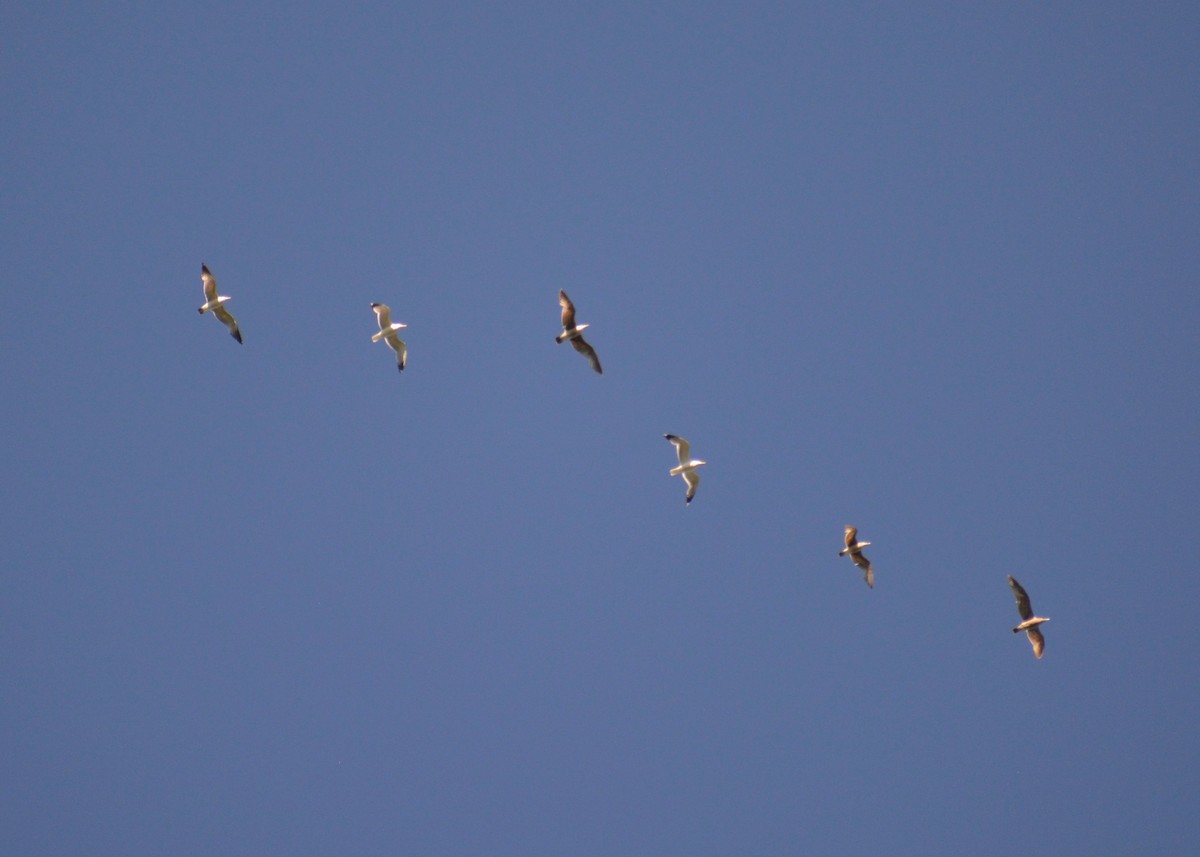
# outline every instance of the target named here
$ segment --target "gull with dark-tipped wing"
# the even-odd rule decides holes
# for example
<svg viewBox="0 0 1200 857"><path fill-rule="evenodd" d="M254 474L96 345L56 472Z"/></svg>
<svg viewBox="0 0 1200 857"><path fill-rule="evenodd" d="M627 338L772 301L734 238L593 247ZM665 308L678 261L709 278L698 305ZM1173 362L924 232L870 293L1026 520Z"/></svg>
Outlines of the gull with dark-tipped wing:
<svg viewBox="0 0 1200 857"><path fill-rule="evenodd" d="M407 351L406 343L397 336L396 332L408 325L401 323L392 323L390 317L390 308L385 304L374 302L369 305L376 314L380 330L372 336L372 342L383 340L389 345L396 354L398 371L402 372L405 368Z"/></svg>
<svg viewBox="0 0 1200 857"><path fill-rule="evenodd" d="M202 263L202 269L201 273L205 303L198 308L200 315L211 310L217 319L228 328L233 338L239 343L244 342L237 322L233 315L223 305L232 299L228 296L220 296L217 292L217 281L206 265Z"/></svg>
<svg viewBox="0 0 1200 857"><path fill-rule="evenodd" d="M1045 641L1039 626L1048 621L1050 617L1040 617L1035 615L1028 595L1025 589L1010 575L1007 579L1015 597L1018 611L1023 621L1011 629L1014 634L1024 631L1032 646L1033 652L1037 659L1041 659L1044 651Z"/></svg>
<svg viewBox="0 0 1200 857"><path fill-rule="evenodd" d="M689 442L684 438L671 434L665 434L664 438L675 446L679 462L678 466L673 468L669 471L670 475L681 475L687 486L685 505L690 504L694 497L701 477L695 470L708 462L691 458Z"/></svg>
<svg viewBox="0 0 1200 857"><path fill-rule="evenodd" d="M599 359L593 347L582 338L582 332L589 324L577 325L575 319L575 308L565 291L560 289L559 296L559 301L561 308L561 320L563 332L554 339L559 344L568 339L575 350L586 357L594 371L599 374L603 373Z"/></svg>
<svg viewBox="0 0 1200 857"><path fill-rule="evenodd" d="M851 525L845 525L844 536L845 547L839 552L839 556L849 555L855 565L862 570L865 581L870 589L874 587L874 572L870 561L862 552L862 548L871 545L869 541L859 542L857 536L857 528Z"/></svg>

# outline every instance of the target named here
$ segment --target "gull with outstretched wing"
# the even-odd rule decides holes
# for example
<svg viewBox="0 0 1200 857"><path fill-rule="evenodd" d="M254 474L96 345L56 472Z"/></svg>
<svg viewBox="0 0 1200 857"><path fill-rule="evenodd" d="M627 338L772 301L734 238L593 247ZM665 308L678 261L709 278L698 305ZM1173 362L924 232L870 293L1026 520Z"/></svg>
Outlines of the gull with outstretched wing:
<svg viewBox="0 0 1200 857"><path fill-rule="evenodd" d="M845 525L844 536L845 547L839 552L839 556L849 555L855 565L862 570L865 581L870 589L874 587L874 572L870 561L862 552L862 548L871 545L868 541L859 542L857 536L857 528L851 525Z"/></svg>
<svg viewBox="0 0 1200 857"><path fill-rule="evenodd" d="M664 438L675 446L679 462L678 466L673 468L669 471L670 475L681 475L687 486L685 504L690 504L694 497L701 477L695 470L708 462L691 458L689 442L684 438L671 434L665 434Z"/></svg>
<svg viewBox="0 0 1200 857"><path fill-rule="evenodd" d="M1032 646L1035 657L1041 659L1044 651L1045 641L1039 626L1048 621L1048 617L1035 616L1028 593L1010 574L1008 581L1016 600L1018 612L1022 619L1021 623L1012 628L1014 634L1024 631Z"/></svg>
<svg viewBox="0 0 1200 857"><path fill-rule="evenodd" d="M216 318L228 328L233 338L239 343L244 342L237 322L233 315L223 305L232 299L228 296L220 296L217 292L217 281L206 265L202 263L202 280L205 303L197 309L201 315L211 310Z"/></svg>
<svg viewBox="0 0 1200 857"><path fill-rule="evenodd" d="M589 324L577 325L575 321L575 308L565 291L560 289L559 296L559 301L561 308L561 320L563 332L556 337L555 341L560 344L567 339L575 350L586 357L594 371L599 374L603 373L599 359L593 347L582 338L582 332Z"/></svg>
<svg viewBox="0 0 1200 857"><path fill-rule="evenodd" d="M407 351L406 343L397 336L397 331L408 326L402 323L392 323L390 317L390 308L385 304L373 302L370 306L376 314L380 330L371 337L374 343L384 339L396 354L398 371L402 372L405 368Z"/></svg>

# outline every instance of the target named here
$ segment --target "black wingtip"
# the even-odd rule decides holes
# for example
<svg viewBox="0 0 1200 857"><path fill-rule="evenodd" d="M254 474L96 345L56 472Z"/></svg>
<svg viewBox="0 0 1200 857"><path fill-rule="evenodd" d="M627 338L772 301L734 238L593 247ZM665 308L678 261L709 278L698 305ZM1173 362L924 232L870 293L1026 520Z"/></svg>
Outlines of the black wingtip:
<svg viewBox="0 0 1200 857"><path fill-rule="evenodd" d="M205 263L202 263L202 273L206 274L210 274L211 273Z"/></svg>
<svg viewBox="0 0 1200 857"><path fill-rule="evenodd" d="M240 344L243 344L243 339L241 334L238 332L232 334L233 338Z"/></svg>

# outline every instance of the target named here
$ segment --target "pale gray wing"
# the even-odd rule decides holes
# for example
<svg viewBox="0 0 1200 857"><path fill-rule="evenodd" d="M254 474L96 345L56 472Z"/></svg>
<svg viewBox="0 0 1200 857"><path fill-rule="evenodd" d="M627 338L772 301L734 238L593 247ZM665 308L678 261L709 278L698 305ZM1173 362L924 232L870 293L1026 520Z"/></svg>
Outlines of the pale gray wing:
<svg viewBox="0 0 1200 857"><path fill-rule="evenodd" d="M231 334L237 342L242 343L243 341L237 321L231 313L223 305L217 307L214 311L217 318L229 329Z"/></svg>
<svg viewBox="0 0 1200 857"><path fill-rule="evenodd" d="M390 317L390 309L388 305L380 303L372 303L371 307L377 316L378 323L381 331L385 331L389 329L391 324Z"/></svg>
<svg viewBox="0 0 1200 857"><path fill-rule="evenodd" d="M1008 576L1008 582L1015 596L1018 612L1023 620L1027 620L1033 617L1034 615L1030 599L1024 588L1012 576Z"/></svg>
<svg viewBox="0 0 1200 857"><path fill-rule="evenodd" d="M398 371L403 371L405 367L407 351L406 343L393 333L392 335L384 338L388 344L395 352L397 356Z"/></svg>
<svg viewBox="0 0 1200 857"><path fill-rule="evenodd" d="M695 495L698 486L700 482L700 476L696 470L687 470L682 475L688 487L686 495L685 503L690 504Z"/></svg>
<svg viewBox="0 0 1200 857"><path fill-rule="evenodd" d="M203 291L206 303L214 300L218 297L216 280L206 265L202 263L202 279Z"/></svg>
<svg viewBox="0 0 1200 857"><path fill-rule="evenodd" d="M593 347L583 339L580 335L571 340L571 345L577 352L586 356L593 370L600 375L603 371L599 359Z"/></svg>
<svg viewBox="0 0 1200 857"><path fill-rule="evenodd" d="M559 301L561 308L561 320L564 330L569 330L575 327L575 308L565 291L560 289L559 296Z"/></svg>
<svg viewBox="0 0 1200 857"><path fill-rule="evenodd" d="M681 437L672 434L668 434L663 436L676 447L680 464L685 465L690 459L690 446L689 442Z"/></svg>

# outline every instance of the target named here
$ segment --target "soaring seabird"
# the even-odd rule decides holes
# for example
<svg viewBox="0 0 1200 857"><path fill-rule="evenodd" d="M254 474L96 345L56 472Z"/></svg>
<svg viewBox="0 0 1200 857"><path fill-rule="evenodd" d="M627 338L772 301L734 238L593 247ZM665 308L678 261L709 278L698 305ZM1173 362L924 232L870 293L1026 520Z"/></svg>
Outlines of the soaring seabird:
<svg viewBox="0 0 1200 857"><path fill-rule="evenodd" d="M858 542L857 537L857 528L846 524L844 534L845 548L839 551L839 556L849 555L856 566L862 569L865 581L869 587L873 589L874 579L873 569L869 560L862 552L862 548L871 545L869 541Z"/></svg>
<svg viewBox="0 0 1200 857"><path fill-rule="evenodd" d="M407 350L405 342L398 338L395 332L408 326L402 323L392 323L390 319L390 308L385 304L374 302L370 304L376 315L381 330L372 336L372 342L377 342L383 339L395 351L397 358L398 371L402 372L405 367Z"/></svg>
<svg viewBox="0 0 1200 857"><path fill-rule="evenodd" d="M202 263L202 279L205 302L198 310L200 314L212 310L217 319L225 325L238 343L243 342L236 318L222 305L232 299L228 296L217 296L217 281L206 265Z"/></svg>
<svg viewBox="0 0 1200 857"><path fill-rule="evenodd" d="M578 352L586 356L593 370L598 374L602 374L601 364L595 351L590 344L583 339L582 332L589 324L575 325L575 307L568 297L564 290L559 290L559 301L561 308L561 321L564 332L556 337L555 341L560 344L565 340L570 340L572 347Z"/></svg>
<svg viewBox="0 0 1200 857"><path fill-rule="evenodd" d="M690 458L690 444L686 439L672 434L665 434L664 437L676 447L680 465L669 470L670 475L681 475L687 485L685 504L690 504L695 494L701 478L695 469L708 462Z"/></svg>
<svg viewBox="0 0 1200 857"><path fill-rule="evenodd" d="M1040 659L1043 655L1045 643L1043 635L1040 630L1039 625L1049 620L1049 618L1036 616L1033 611L1030 599L1024 588L1012 576L1008 576L1008 582L1015 596L1018 611L1023 621L1012 629L1014 634L1024 630L1031 644L1036 658Z"/></svg>

